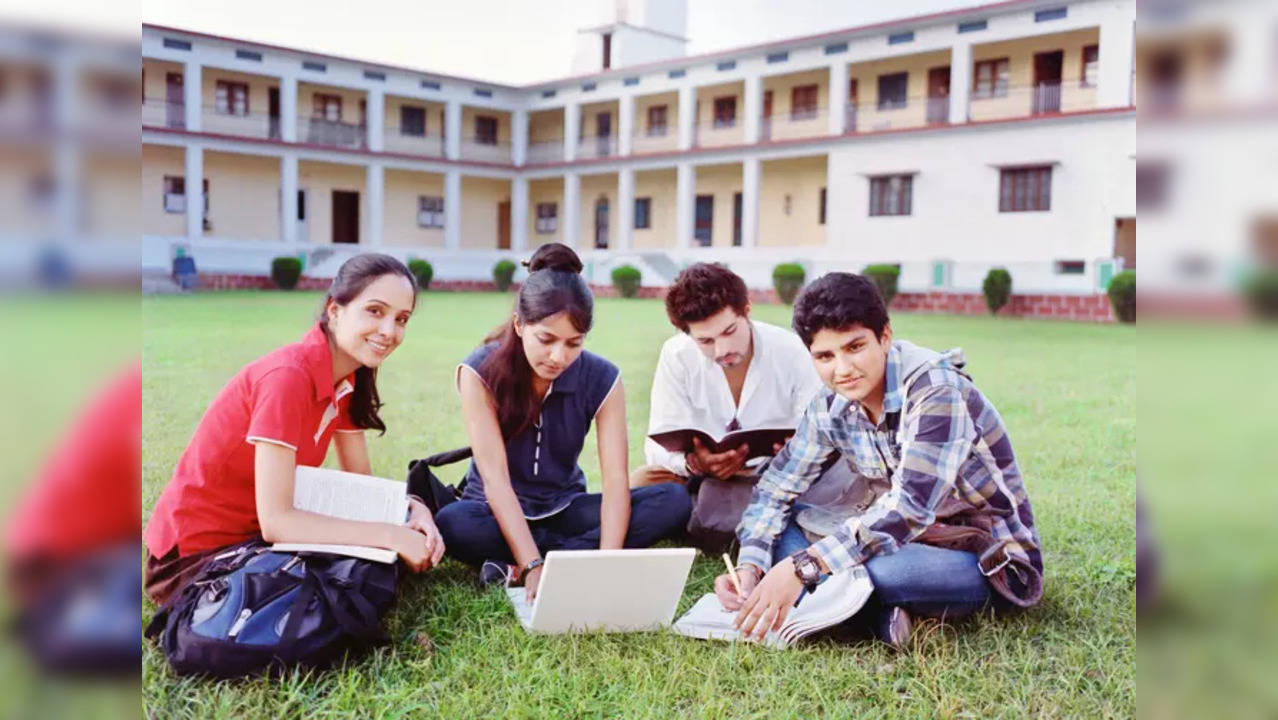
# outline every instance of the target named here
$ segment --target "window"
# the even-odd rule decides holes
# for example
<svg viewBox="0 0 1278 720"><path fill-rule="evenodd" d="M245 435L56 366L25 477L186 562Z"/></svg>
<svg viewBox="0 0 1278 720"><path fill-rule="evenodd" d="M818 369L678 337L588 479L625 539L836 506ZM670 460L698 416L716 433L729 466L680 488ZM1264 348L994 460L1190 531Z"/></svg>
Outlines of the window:
<svg viewBox="0 0 1278 720"><path fill-rule="evenodd" d="M645 197L635 199L634 216L634 229L649 229L651 226L650 212L651 202L651 198Z"/></svg>
<svg viewBox="0 0 1278 720"><path fill-rule="evenodd" d="M1096 87L1098 78L1099 64L1099 49L1098 45L1088 45L1083 48L1082 57L1081 87Z"/></svg>
<svg viewBox="0 0 1278 720"><path fill-rule="evenodd" d="M980 61L975 64L973 98L979 98L1006 97L1008 92L1008 73L1009 61L1007 57L998 59Z"/></svg>
<svg viewBox="0 0 1278 720"><path fill-rule="evenodd" d="M557 231L557 203L538 203L536 206L536 222L535 229L538 234L551 234Z"/></svg>
<svg viewBox="0 0 1278 720"><path fill-rule="evenodd" d="M342 100L341 96L319 93L315 93L313 100L313 117L339 123L341 119Z"/></svg>
<svg viewBox="0 0 1278 720"><path fill-rule="evenodd" d="M651 137L660 136L665 136L668 131L668 105L650 106L647 111L647 135Z"/></svg>
<svg viewBox="0 0 1278 720"><path fill-rule="evenodd" d="M165 213L183 214L187 211L184 176L164 176L163 180L164 186L164 195L163 200ZM203 194L204 214L207 218L209 208L209 184L207 178L203 182Z"/></svg>
<svg viewBox="0 0 1278 720"><path fill-rule="evenodd" d="M488 116L475 116L475 139L478 144L489 145L497 145L498 122L496 117Z"/></svg>
<svg viewBox="0 0 1278 720"><path fill-rule="evenodd" d="M870 195L870 216L896 216L912 214L912 175L891 175L871 178Z"/></svg>
<svg viewBox="0 0 1278 720"><path fill-rule="evenodd" d="M249 107L248 102L248 87L247 83L224 81L218 80L215 87L215 113L225 115L247 116Z"/></svg>
<svg viewBox="0 0 1278 720"><path fill-rule="evenodd" d="M907 106L908 72L903 72L887 75L880 75L878 79L878 110L886 110L903 108Z"/></svg>
<svg viewBox="0 0 1278 720"><path fill-rule="evenodd" d="M1051 179L1052 167L1004 168L1000 175L1000 212L1043 211L1050 211Z"/></svg>
<svg viewBox="0 0 1278 720"><path fill-rule="evenodd" d="M791 106L791 120L801 120L815 118L817 114L818 85L814 84L797 86L792 89Z"/></svg>
<svg viewBox="0 0 1278 720"><path fill-rule="evenodd" d="M419 207L417 221L420 228L443 228L445 220L444 215L444 199L440 196L419 196Z"/></svg>
<svg viewBox="0 0 1278 720"><path fill-rule="evenodd" d="M426 132L426 113L423 107L401 106L400 111L400 134L406 136L424 137Z"/></svg>
<svg viewBox="0 0 1278 720"><path fill-rule="evenodd" d="M1085 274L1085 260L1057 260L1055 263L1055 273L1065 275L1080 275Z"/></svg>
<svg viewBox="0 0 1278 720"><path fill-rule="evenodd" d="M714 103L714 115L713 124L714 128L729 128L735 126L736 114L736 96L723 97L715 98Z"/></svg>
<svg viewBox="0 0 1278 720"><path fill-rule="evenodd" d="M1158 210L1165 207L1169 196L1170 178L1170 169L1168 165L1162 163L1148 162L1138 162L1135 173L1136 193L1136 206L1138 211Z"/></svg>
<svg viewBox="0 0 1278 720"><path fill-rule="evenodd" d="M819 214L818 223L824 225L826 222L826 212L827 188L822 187L819 196Z"/></svg>

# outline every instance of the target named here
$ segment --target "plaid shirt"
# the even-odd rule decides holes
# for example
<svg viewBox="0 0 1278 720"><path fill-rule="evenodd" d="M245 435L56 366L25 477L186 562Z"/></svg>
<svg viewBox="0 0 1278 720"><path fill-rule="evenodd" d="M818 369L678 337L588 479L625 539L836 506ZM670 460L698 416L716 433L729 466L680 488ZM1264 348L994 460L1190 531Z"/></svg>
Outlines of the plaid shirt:
<svg viewBox="0 0 1278 720"><path fill-rule="evenodd" d="M777 455L753 491L753 498L738 528L741 549L738 561L770 569L773 543L786 524L795 499L819 477L824 463L837 451L850 461L858 473L873 478L890 478L891 488L861 514L849 517L837 531L814 544L813 549L835 573L857 566L876 555L891 553L921 534L936 521L935 511L946 498L956 498L972 508L994 515L993 531L996 539L1007 539L1006 553L1026 559L1042 572L1040 545L1027 495L1001 417L961 370L965 362L959 348L939 355L896 340L888 354L883 410L877 426L869 421L860 405L826 389L810 403L792 439ZM930 353L932 359L902 379L902 353Z"/></svg>

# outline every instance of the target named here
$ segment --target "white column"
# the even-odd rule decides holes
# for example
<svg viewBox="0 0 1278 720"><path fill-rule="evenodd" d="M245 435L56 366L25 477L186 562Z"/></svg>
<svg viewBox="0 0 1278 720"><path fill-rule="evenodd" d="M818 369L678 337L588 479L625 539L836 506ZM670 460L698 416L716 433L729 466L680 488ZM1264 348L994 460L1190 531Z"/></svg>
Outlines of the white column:
<svg viewBox="0 0 1278 720"><path fill-rule="evenodd" d="M305 242L309 238L297 238L297 228L299 171L298 158L289 152L281 156L281 240L286 243Z"/></svg>
<svg viewBox="0 0 1278 720"><path fill-rule="evenodd" d="M383 150L383 140L385 132L384 112L385 106L384 91L380 88L371 88L367 93L366 103L367 111L367 146L370 151L379 152Z"/></svg>
<svg viewBox="0 0 1278 720"><path fill-rule="evenodd" d="M677 165L676 202L676 248L685 249L692 246L696 181L696 169L691 163L682 162Z"/></svg>
<svg viewBox="0 0 1278 720"><path fill-rule="evenodd" d="M630 95L623 95L619 100L618 139L617 147L619 156L625 157L632 154L632 150L634 131L634 97Z"/></svg>
<svg viewBox="0 0 1278 720"><path fill-rule="evenodd" d="M511 189L511 249L515 251L522 251L528 249L528 211L529 193L528 180L523 177L516 177L512 180Z"/></svg>
<svg viewBox="0 0 1278 720"><path fill-rule="evenodd" d="M202 109L202 66L196 61L192 60L185 63L183 80L184 98L185 128L189 132L197 132L201 131Z"/></svg>
<svg viewBox="0 0 1278 720"><path fill-rule="evenodd" d="M561 221L563 229L562 237L564 244L574 248L578 246L578 239L581 222L580 211L580 178L578 174L570 171L564 175L564 207Z"/></svg>
<svg viewBox="0 0 1278 720"><path fill-rule="evenodd" d="M373 162L366 168L366 191L368 210L368 235L367 244L373 247L379 247L383 245L384 209L384 168L380 162Z"/></svg>
<svg viewBox="0 0 1278 720"><path fill-rule="evenodd" d="M743 159L742 222L742 247L758 247L759 194L761 177L761 162L756 156Z"/></svg>
<svg viewBox="0 0 1278 720"><path fill-rule="evenodd" d="M1230 24L1230 44L1225 73L1228 95L1228 102L1246 107L1256 105L1268 99L1267 94L1271 92L1274 67L1274 43L1278 38L1271 13L1256 18L1259 8L1255 11L1236 10Z"/></svg>
<svg viewBox="0 0 1278 720"><path fill-rule="evenodd" d="M203 236L204 201L203 196L203 147L188 144L185 148L185 166L184 177L186 208L186 234L189 239L197 239ZM227 209L233 213L235 209Z"/></svg>
<svg viewBox="0 0 1278 720"><path fill-rule="evenodd" d="M529 129L528 111L520 109L512 112L512 163L517 166L524 166L527 161L527 153Z"/></svg>
<svg viewBox="0 0 1278 720"><path fill-rule="evenodd" d="M762 77L758 75L749 75L744 80L744 143L753 144L759 142L762 105Z"/></svg>
<svg viewBox="0 0 1278 720"><path fill-rule="evenodd" d="M678 94L678 149L682 151L693 148L693 134L696 121L695 112L695 88L690 86L679 87Z"/></svg>
<svg viewBox="0 0 1278 720"><path fill-rule="evenodd" d="M633 249L633 244L635 185L635 171L630 168L624 168L618 171L618 196L617 227L615 250L627 251Z"/></svg>
<svg viewBox="0 0 1278 720"><path fill-rule="evenodd" d="M828 134L833 135L842 135L847 131L846 124L849 88L848 67L846 61L840 60L831 65L829 69L828 106Z"/></svg>
<svg viewBox="0 0 1278 720"><path fill-rule="evenodd" d="M1101 108L1126 107L1132 104L1131 84L1134 55L1134 17L1132 13L1122 12L1102 21L1099 32L1099 43L1097 105Z"/></svg>
<svg viewBox="0 0 1278 720"><path fill-rule="evenodd" d="M457 161L461 157L462 109L459 102L451 100L445 104L445 158Z"/></svg>
<svg viewBox="0 0 1278 720"><path fill-rule="evenodd" d="M298 82L296 77L283 75L280 79L280 109L281 139L285 142L296 142L298 138L298 128L300 121L298 110Z"/></svg>
<svg viewBox="0 0 1278 720"><path fill-rule="evenodd" d="M456 170L451 170L445 173L444 191L445 217L445 247L450 250L459 249L461 244L461 172Z"/></svg>
<svg viewBox="0 0 1278 720"><path fill-rule="evenodd" d="M969 118L969 96L972 85L972 79L973 67L971 45L967 43L962 43L952 46L951 53L949 102L949 124L965 124Z"/></svg>
<svg viewBox="0 0 1278 720"><path fill-rule="evenodd" d="M565 162L571 162L575 160L580 126L580 109L578 103L567 103L564 108L564 137L563 158Z"/></svg>

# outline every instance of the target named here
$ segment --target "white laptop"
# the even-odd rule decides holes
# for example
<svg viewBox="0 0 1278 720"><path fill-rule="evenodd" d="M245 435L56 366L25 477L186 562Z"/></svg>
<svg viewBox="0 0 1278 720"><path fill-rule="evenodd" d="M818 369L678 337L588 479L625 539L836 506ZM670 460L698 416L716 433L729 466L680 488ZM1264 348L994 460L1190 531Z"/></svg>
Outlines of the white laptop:
<svg viewBox="0 0 1278 720"><path fill-rule="evenodd" d="M526 602L524 587L507 588L507 593L521 624L531 633L562 633L576 631L632 632L658 629L671 624L696 552L694 548L661 548L656 549L588 550L555 550L546 555L537 595L531 606Z"/></svg>

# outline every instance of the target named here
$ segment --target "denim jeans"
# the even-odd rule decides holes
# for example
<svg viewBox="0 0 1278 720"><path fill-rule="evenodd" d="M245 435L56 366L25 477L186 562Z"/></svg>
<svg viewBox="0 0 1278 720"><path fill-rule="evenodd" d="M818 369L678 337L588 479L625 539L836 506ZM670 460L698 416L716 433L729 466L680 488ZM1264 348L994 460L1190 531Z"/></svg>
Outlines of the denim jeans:
<svg viewBox="0 0 1278 720"><path fill-rule="evenodd" d="M510 550L487 501L460 500L441 508L435 519L446 545L448 555L477 567L487 560L515 562ZM666 483L631 490L631 510L624 548L645 548L683 531L691 510L690 498L682 485ZM600 544L602 494L580 494L562 511L544 519L527 521L536 545L543 554L556 549L598 549Z"/></svg>
<svg viewBox="0 0 1278 720"><path fill-rule="evenodd" d="M894 553L875 556L866 562L865 566L875 586L875 591L865 609L873 611L899 606L918 616L954 618L968 615L983 608L991 599L990 588L977 563L977 557L972 553L908 542ZM792 517L774 544L773 559L774 563L812 545Z"/></svg>

